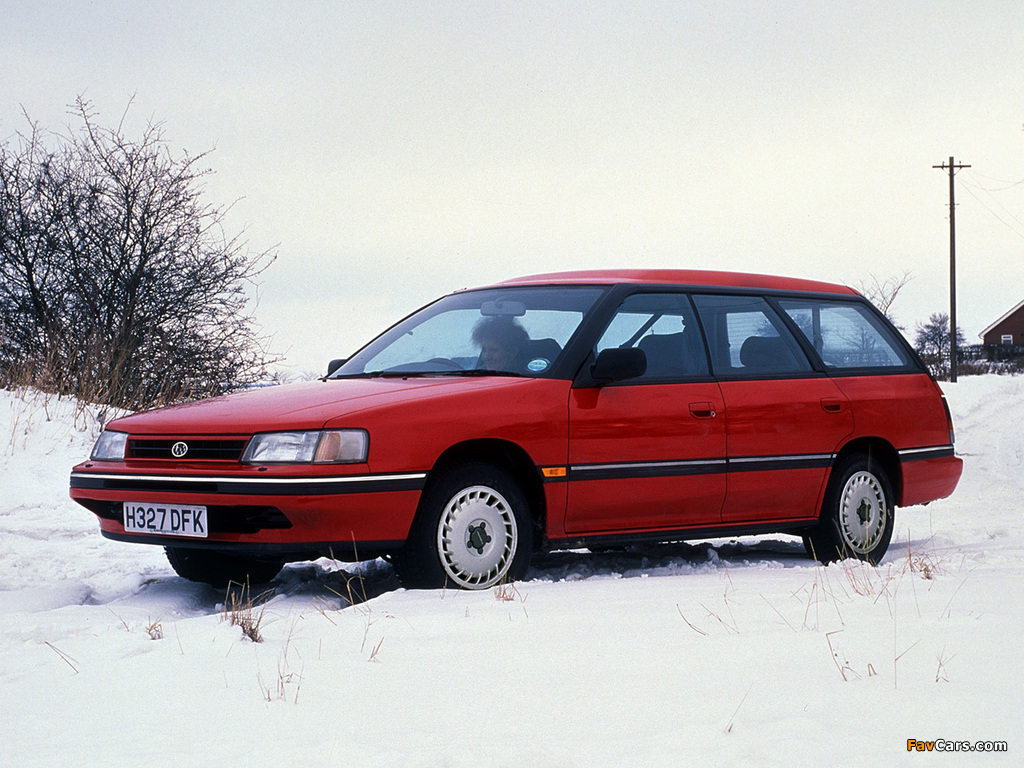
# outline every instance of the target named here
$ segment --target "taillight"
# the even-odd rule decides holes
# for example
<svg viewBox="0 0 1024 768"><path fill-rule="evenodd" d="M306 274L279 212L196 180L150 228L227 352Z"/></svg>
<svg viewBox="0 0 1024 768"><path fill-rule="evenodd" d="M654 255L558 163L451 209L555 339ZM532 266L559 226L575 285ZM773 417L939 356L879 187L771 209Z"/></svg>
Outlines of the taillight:
<svg viewBox="0 0 1024 768"><path fill-rule="evenodd" d="M946 398L942 395L941 400L945 411L949 433L949 441L951 446L955 444L955 432L950 410Z"/></svg>

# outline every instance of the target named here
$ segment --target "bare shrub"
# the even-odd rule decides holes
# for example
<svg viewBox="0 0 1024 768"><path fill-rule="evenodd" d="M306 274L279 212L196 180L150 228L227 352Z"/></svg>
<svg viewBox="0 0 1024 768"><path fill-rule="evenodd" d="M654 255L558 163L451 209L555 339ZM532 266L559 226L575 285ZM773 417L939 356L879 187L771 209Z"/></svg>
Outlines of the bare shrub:
<svg viewBox="0 0 1024 768"><path fill-rule="evenodd" d="M910 573L917 574L926 580L932 580L944 572L941 565L941 559L933 553L919 551L912 549L908 542L907 549L907 555L906 566Z"/></svg>
<svg viewBox="0 0 1024 768"><path fill-rule="evenodd" d="M79 97L71 112L79 126L63 136L46 132L30 121L28 132L0 145L0 385L30 384L49 391L132 409L190 398L249 384L264 376L269 361L247 305L257 277L274 259L273 252L251 253L243 240L224 231L225 210L202 200L206 155L172 154L159 124L150 124L137 139L127 136L121 127L103 128L88 103Z"/></svg>
<svg viewBox="0 0 1024 768"><path fill-rule="evenodd" d="M263 618L265 607L265 602L261 602L261 596L253 598L248 584L239 584L232 582L227 586L224 605L223 618L229 621L231 625L240 627L244 636L256 643L263 642L260 627Z"/></svg>
<svg viewBox="0 0 1024 768"><path fill-rule="evenodd" d="M494 591L495 599L501 602L512 602L517 600L524 602L525 598L521 595L514 582L510 583L502 582L494 587Z"/></svg>
<svg viewBox="0 0 1024 768"><path fill-rule="evenodd" d="M857 289L867 298L895 325L903 331L903 327L898 323L893 312L893 306L900 292L913 279L910 270L905 270L902 275L879 279L875 274L870 274L869 278L858 283Z"/></svg>
<svg viewBox="0 0 1024 768"><path fill-rule="evenodd" d="M164 638L164 634L161 622L158 620L153 620L146 628L147 633L152 640L159 640Z"/></svg>

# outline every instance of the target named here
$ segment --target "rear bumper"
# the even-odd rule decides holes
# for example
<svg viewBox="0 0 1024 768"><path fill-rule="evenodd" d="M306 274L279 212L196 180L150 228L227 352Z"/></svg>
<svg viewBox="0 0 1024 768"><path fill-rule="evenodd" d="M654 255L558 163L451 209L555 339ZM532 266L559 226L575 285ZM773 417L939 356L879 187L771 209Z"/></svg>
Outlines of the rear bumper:
<svg viewBox="0 0 1024 768"><path fill-rule="evenodd" d="M954 491L962 474L963 466L962 459L953 455L951 446L947 455L932 457L927 454L900 453L902 478L901 495L898 506L909 506L926 503L950 496Z"/></svg>

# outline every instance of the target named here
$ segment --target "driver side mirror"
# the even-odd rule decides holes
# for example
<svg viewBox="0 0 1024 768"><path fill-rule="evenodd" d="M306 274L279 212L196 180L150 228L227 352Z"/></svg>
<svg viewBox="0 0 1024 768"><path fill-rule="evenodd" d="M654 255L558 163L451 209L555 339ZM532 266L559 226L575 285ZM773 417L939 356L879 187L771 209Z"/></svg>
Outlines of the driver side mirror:
<svg viewBox="0 0 1024 768"><path fill-rule="evenodd" d="M608 348L599 353L590 373L595 386L601 386L618 381L640 377L647 371L647 362L645 352L638 348Z"/></svg>
<svg viewBox="0 0 1024 768"><path fill-rule="evenodd" d="M327 369L327 376L331 375L347 362L347 359L334 359L329 362Z"/></svg>

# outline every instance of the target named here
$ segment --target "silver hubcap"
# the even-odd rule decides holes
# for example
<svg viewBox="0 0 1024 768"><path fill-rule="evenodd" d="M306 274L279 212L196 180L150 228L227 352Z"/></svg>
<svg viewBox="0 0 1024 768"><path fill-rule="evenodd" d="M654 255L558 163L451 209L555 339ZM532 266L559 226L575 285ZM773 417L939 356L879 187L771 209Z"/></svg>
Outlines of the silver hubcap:
<svg viewBox="0 0 1024 768"><path fill-rule="evenodd" d="M840 500L839 523L845 545L856 554L867 555L876 547L883 535L887 525L888 509L883 489L878 479L871 472L861 471L851 476L844 487Z"/></svg>
<svg viewBox="0 0 1024 768"><path fill-rule="evenodd" d="M443 567L452 581L464 588L484 589L498 583L506 574L515 555L518 541L518 530L511 506L500 493L486 486L473 486L461 490L447 503L441 516L437 537L438 550Z"/></svg>

